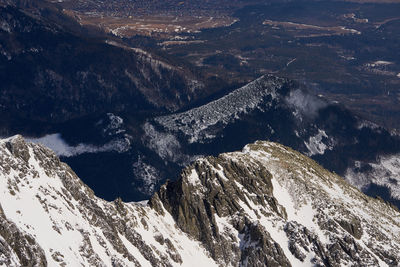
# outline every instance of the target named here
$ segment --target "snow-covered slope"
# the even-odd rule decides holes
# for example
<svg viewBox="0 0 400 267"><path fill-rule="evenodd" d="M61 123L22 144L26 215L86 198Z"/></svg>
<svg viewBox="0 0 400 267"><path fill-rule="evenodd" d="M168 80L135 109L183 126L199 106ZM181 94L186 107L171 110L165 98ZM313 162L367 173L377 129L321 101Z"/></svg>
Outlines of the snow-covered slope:
<svg viewBox="0 0 400 267"><path fill-rule="evenodd" d="M288 266L341 266L345 265L372 266L397 266L400 262L400 213L394 208L381 200L368 197L336 175L327 171L307 157L277 143L259 142L246 146L242 152L226 153L219 156L199 159L183 171L180 179L166 184L146 203L124 203L118 199L110 203L98 198L81 181L66 164L62 163L52 151L40 145L27 143L19 136L0 141L0 266L18 266L30 264L42 266L203 266L261 266L265 265Z"/></svg>
<svg viewBox="0 0 400 267"><path fill-rule="evenodd" d="M397 266L400 262L400 214L397 209L379 199L372 199L347 183L340 177L327 171L312 160L299 153L279 144L266 142L257 142L245 147L242 152L238 152L221 154L218 158L211 157L197 160L194 165L186 169L182 179L162 187L160 191L153 199L160 199L172 214L181 228L203 242L215 259L226 264L236 265L240 261L243 265L256 266Z"/></svg>
<svg viewBox="0 0 400 267"><path fill-rule="evenodd" d="M80 180L67 165L61 162L50 150L39 145L27 144L20 136L9 139L2 140L0 146L0 266L24 266L28 263L53 266L122 266L180 266L181 264L202 266L215 265L198 242L192 240L176 227L172 217L167 213L162 217L144 203L123 203L119 200L107 202L94 196L93 192L85 185Z"/></svg>

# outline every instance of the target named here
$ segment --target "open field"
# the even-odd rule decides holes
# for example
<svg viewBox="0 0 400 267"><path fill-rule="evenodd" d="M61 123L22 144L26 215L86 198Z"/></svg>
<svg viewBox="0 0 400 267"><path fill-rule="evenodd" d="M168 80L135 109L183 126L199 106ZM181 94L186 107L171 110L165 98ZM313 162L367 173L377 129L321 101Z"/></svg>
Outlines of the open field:
<svg viewBox="0 0 400 267"><path fill-rule="evenodd" d="M275 27L281 27L288 30L293 30L301 32L301 30L313 30L319 32L307 37L311 37L328 36L332 35L355 34L360 34L362 33L354 29L349 29L344 26L336 26L326 27L313 25L305 24L290 22L279 21L265 20L262 25L267 25ZM296 37L306 37L304 36L300 35L296 35Z"/></svg>
<svg viewBox="0 0 400 267"><path fill-rule="evenodd" d="M238 20L228 16L215 17L193 16L156 16L152 15L144 16L134 16L120 17L106 16L96 13L92 13L88 14L76 12L69 10L64 10L65 13L76 18L83 25L98 26L104 29L105 31L110 32L117 36L128 38L135 35L139 35L165 38L169 36L173 36L178 33L196 33L203 29L229 26Z"/></svg>

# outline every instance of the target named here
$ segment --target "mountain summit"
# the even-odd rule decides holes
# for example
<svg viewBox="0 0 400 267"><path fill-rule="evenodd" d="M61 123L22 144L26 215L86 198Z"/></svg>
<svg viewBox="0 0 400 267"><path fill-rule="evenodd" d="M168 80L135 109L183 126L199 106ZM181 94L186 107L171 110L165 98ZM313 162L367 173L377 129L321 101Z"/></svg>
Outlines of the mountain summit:
<svg viewBox="0 0 400 267"><path fill-rule="evenodd" d="M258 142L248 145L240 152L226 153L216 157L201 158L184 170L177 182L168 182L146 203L125 203L118 199L110 203L97 197L74 173L65 163L60 162L53 152L42 146L25 142L21 135L0 141L0 265L15 266L31 264L41 266L51 265L130 266L214 266L238 266L340 266L344 265L397 266L400 262L400 212L381 200L368 197L336 175L329 172L307 157L280 144L268 142Z"/></svg>

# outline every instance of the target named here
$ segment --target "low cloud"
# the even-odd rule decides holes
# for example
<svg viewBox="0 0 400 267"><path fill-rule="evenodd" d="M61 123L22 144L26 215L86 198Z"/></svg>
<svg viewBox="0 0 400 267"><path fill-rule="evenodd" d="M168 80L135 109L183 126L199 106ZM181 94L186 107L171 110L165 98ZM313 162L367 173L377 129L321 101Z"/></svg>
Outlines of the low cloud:
<svg viewBox="0 0 400 267"><path fill-rule="evenodd" d="M130 142L128 138L119 138L111 141L101 146L97 146L89 144L85 144L81 143L75 146L71 146L63 140L60 133L54 133L56 134L51 134L38 138L26 138L27 141L41 144L51 149L59 156L67 157L71 157L86 153L90 153L109 152L114 151L120 153L127 151L130 147Z"/></svg>
<svg viewBox="0 0 400 267"><path fill-rule="evenodd" d="M303 90L299 89L292 91L286 99L287 104L291 107L295 109L298 113L306 117L311 118L315 118L315 117L320 109L325 107L327 104L324 100L314 95L308 93Z"/></svg>

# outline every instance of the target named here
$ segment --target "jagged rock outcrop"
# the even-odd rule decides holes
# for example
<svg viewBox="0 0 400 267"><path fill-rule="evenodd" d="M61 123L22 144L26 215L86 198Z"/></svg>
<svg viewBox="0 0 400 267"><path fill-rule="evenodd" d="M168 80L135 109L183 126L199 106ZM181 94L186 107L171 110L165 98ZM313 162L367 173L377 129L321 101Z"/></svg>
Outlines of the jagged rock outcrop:
<svg viewBox="0 0 400 267"><path fill-rule="evenodd" d="M27 265L92 266L213 266L339 266L346 265L369 266L397 266L400 262L400 212L380 199L372 199L346 183L342 178L327 171L310 159L286 147L275 143L259 142L246 146L242 152L226 153L219 156L200 159L183 171L179 180L165 184L151 199L148 203L124 203L120 199L110 202L97 198L92 190L85 185L68 166L60 161L53 152L42 146L25 142L21 136L0 140L0 265L13 266Z"/></svg>
<svg viewBox="0 0 400 267"><path fill-rule="evenodd" d="M300 266L301 264L323 266L341 266L345 265L372 266L384 265L397 266L400 262L398 233L400 220L398 211L380 200L367 197L357 189L349 185L340 177L327 171L312 160L297 152L276 143L256 142L240 152L222 154L218 158L210 157L198 160L190 167L184 170L181 179L163 186L149 203L162 213L162 206L171 213L180 228L194 238L202 242L215 260L224 265L247 264L251 266Z"/></svg>
<svg viewBox="0 0 400 267"><path fill-rule="evenodd" d="M177 228L170 216L160 216L144 204L138 203L124 203L119 200L107 202L96 197L91 189L84 185L71 169L59 160L52 151L39 145L27 144L22 137L18 136L0 142L0 204L3 209L0 218L0 262L10 266L25 266L31 264L57 266L76 266L82 264L86 266L176 266L183 262L197 261L204 266L213 262L199 243L191 240Z"/></svg>

